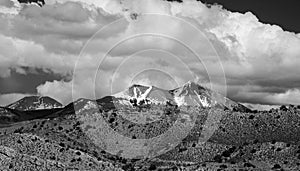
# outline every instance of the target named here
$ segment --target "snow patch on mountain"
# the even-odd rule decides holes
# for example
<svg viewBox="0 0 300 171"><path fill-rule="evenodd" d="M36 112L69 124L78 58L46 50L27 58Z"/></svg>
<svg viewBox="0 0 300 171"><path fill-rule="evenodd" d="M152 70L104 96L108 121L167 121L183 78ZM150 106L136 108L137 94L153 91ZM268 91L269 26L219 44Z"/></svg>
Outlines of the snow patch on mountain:
<svg viewBox="0 0 300 171"><path fill-rule="evenodd" d="M160 104L165 103L165 100L158 100L162 98L160 97L156 97L159 96L156 92L158 88L151 86L134 85L129 88L129 89L118 93L113 95L112 96L119 99L118 101L120 104L131 105L131 106L133 105L130 101L136 100L136 103L139 104L143 103L148 104Z"/></svg>
<svg viewBox="0 0 300 171"><path fill-rule="evenodd" d="M185 101L185 97L183 96L176 96L175 95L174 100L178 106L188 105L187 104Z"/></svg>
<svg viewBox="0 0 300 171"><path fill-rule="evenodd" d="M211 103L209 101L208 103L207 97L203 96L205 97L203 97L194 90L194 92L198 98L200 102L203 107L211 107Z"/></svg>
<svg viewBox="0 0 300 171"><path fill-rule="evenodd" d="M231 100L224 96L220 94L191 81L189 81L181 87L171 90L166 90L158 88L154 86L133 85L128 89L119 93L111 95L116 98L119 104L129 105L133 106L133 105L156 104L166 104L169 102L172 104L179 106L198 106L206 108L211 107L217 106L227 108L229 109L240 108L244 110L247 108L238 103Z"/></svg>

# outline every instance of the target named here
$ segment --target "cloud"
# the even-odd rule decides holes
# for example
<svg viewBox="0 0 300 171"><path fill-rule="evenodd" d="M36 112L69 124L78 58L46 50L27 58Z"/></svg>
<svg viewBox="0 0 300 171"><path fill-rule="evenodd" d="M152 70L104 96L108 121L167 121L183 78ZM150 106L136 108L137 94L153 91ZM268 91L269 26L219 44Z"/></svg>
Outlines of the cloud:
<svg viewBox="0 0 300 171"><path fill-rule="evenodd" d="M57 100L61 102L65 105L66 105L72 101L73 101L72 96L72 91L69 90L72 90L72 85L70 82L60 81L56 81L56 80L52 82L48 82L48 81L42 85L38 86L37 88L38 94L45 95L53 97ZM63 97L62 95L63 93Z"/></svg>
<svg viewBox="0 0 300 171"><path fill-rule="evenodd" d="M288 89L283 92L276 92L276 93L265 91L251 91L251 89L243 87L243 88L235 88L237 89L236 91L234 87L233 90L234 93L232 96L239 101L246 103L261 104L275 105L282 104L286 105L289 104L299 105L300 99L300 90L295 88L291 89Z"/></svg>
<svg viewBox="0 0 300 171"><path fill-rule="evenodd" d="M196 77L206 84L210 81L217 87L222 87L223 67L226 76L227 86L227 95L234 100L247 103L276 104L283 104L288 103L299 104L300 72L298 68L300 64L300 39L299 34L285 31L278 26L260 23L257 17L250 12L244 14L228 11L217 5L209 7L198 1L185 1L181 3L156 0L131 0L119 1L73 0L68 2L61 0L49 0L43 8L33 5L22 5L16 14L0 13L0 22L5 24L0 26L0 72L2 77L9 77L11 68L15 68L22 72L21 67L40 68L45 68L62 75L68 75L76 69L73 80L68 82L63 80L49 81L37 87L37 91L41 94L52 96L65 103L72 100L72 86L74 97L83 97L92 98L94 93L99 97L110 94L112 78L119 80L114 85L113 90L124 90L132 80L133 76L144 69L159 69L163 72L170 74L179 85ZM136 82L150 82L158 72L150 72ZM155 49L149 53L143 51L148 49ZM163 78L163 74L158 76L159 80ZM95 77L96 72L102 73ZM219 62L223 63L221 68ZM116 73L117 68L121 69ZM98 31L98 35L93 35Z"/></svg>
<svg viewBox="0 0 300 171"><path fill-rule="evenodd" d="M5 7L10 8L14 6L14 2L10 0L3 0L0 2L0 6L4 6Z"/></svg>
<svg viewBox="0 0 300 171"><path fill-rule="evenodd" d="M290 89L284 93L280 93L271 95L269 95L266 97L268 101L273 102L273 104L292 104L299 105L300 97L300 90L298 89Z"/></svg>
<svg viewBox="0 0 300 171"><path fill-rule="evenodd" d="M65 55L48 52L43 46L32 41L27 40L27 41L11 37L0 35L0 40L1 44L0 49L1 49L0 58L1 61L0 66L1 71L0 76L5 77L9 76L11 68L30 67L42 68L49 69L56 73L65 74L72 70L74 65L76 56L72 55Z"/></svg>
<svg viewBox="0 0 300 171"><path fill-rule="evenodd" d="M29 6L20 11L20 15L21 15L29 19L34 19L41 20L39 19L54 20L64 22L71 22L69 23L77 22L82 23L80 22L85 22L89 19L90 15L89 16L89 11L85 10L84 9L80 3L68 2L67 2L63 4L58 4L50 6L51 5L46 5L46 6L42 8L35 6Z"/></svg>
<svg viewBox="0 0 300 171"><path fill-rule="evenodd" d="M253 110L263 111L267 111L271 109L277 109L281 107L278 105L266 105L256 104L244 103L242 104L249 108Z"/></svg>
<svg viewBox="0 0 300 171"><path fill-rule="evenodd" d="M42 45L48 50L52 52L78 54L84 43L87 40L98 30L105 25L117 19L118 16L109 14L101 9L95 7L88 9L84 7L81 3L73 2L67 2L63 3L56 3L52 5L46 5L41 8L35 5L23 5L18 14L16 15L12 15L0 14L0 22L4 24L1 27L1 34L8 36L15 37L24 40L30 40ZM111 30L111 34L117 33L121 28ZM104 37L108 35L101 35Z"/></svg>

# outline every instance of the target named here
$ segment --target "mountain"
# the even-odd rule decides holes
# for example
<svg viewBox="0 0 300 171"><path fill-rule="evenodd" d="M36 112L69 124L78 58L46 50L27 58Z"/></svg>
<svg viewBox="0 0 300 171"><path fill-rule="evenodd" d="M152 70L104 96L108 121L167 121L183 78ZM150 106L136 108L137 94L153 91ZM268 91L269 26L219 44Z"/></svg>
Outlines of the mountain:
<svg viewBox="0 0 300 171"><path fill-rule="evenodd" d="M251 110L242 105L227 98L220 94L191 81L189 81L181 87L171 90L166 90L158 88L154 86L133 85L126 90L113 95L111 96L117 99L118 104L139 106L145 104L167 104L167 103L179 106L197 106L206 108L209 107L217 107L224 108L232 110L241 111L249 111Z"/></svg>
<svg viewBox="0 0 300 171"><path fill-rule="evenodd" d="M247 112L252 111L244 106L227 98L220 94L202 86L194 82L188 82L182 86L172 90L166 90L153 86L133 85L124 91L118 93L110 96L107 96L97 100L92 100L81 98L63 107L63 105L50 97L34 96L25 97L16 102L4 107L0 108L0 117L2 120L2 124L17 122L42 118L54 118L62 116L74 115L76 113L80 113L81 110L86 110L90 108L99 108L101 110L108 111L114 109L122 109L126 110L126 108L139 107L155 105L168 105L181 107L182 106L186 106L208 108L214 107L224 109L228 109L234 111Z"/></svg>
<svg viewBox="0 0 300 171"><path fill-rule="evenodd" d="M92 106L92 104L96 103L95 101L83 98L81 98L67 105L61 110L50 115L51 117L55 117L67 115L72 115L76 113L78 113L83 110L89 109L89 106ZM96 106L95 106L93 107L98 107Z"/></svg>
<svg viewBox="0 0 300 171"><path fill-rule="evenodd" d="M173 95L167 90L161 89L154 86L146 86L140 85L134 84L136 85L133 85L126 90L113 95L111 96L120 100L118 101L122 104L132 105L132 104L136 103L136 105L138 105L142 103L163 104L167 102L168 101L172 101L173 97Z"/></svg>
<svg viewBox="0 0 300 171"><path fill-rule="evenodd" d="M75 170L172 170L294 170L300 170L299 164L300 124L300 108L292 107L282 107L281 110L265 111L256 113L238 112L233 111L244 109L242 105L229 99L218 93L193 82L189 82L173 90L166 90L151 86L134 85L119 93L96 100L79 99L62 108L21 111L0 106L0 170L25 170L29 168L36 168L36 170L62 170L71 168ZM190 110L177 110L185 106L192 106ZM190 119L196 113L195 122ZM210 121L208 116L214 116Z"/></svg>
<svg viewBox="0 0 300 171"><path fill-rule="evenodd" d="M62 108L63 106L62 104L55 100L49 97L45 96L27 96L29 97L25 97L5 107L21 111L42 110L45 109L49 109Z"/></svg>

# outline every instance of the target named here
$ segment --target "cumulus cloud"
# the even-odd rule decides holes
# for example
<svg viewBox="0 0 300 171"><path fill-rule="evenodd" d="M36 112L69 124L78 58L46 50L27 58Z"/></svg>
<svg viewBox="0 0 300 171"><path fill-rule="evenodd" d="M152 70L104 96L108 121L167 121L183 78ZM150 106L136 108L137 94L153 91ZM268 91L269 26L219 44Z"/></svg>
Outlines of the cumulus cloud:
<svg viewBox="0 0 300 171"><path fill-rule="evenodd" d="M14 2L10 0L3 0L0 2L0 6L2 6L10 8L14 6Z"/></svg>
<svg viewBox="0 0 300 171"><path fill-rule="evenodd" d="M47 82L44 84L37 87L37 90L39 94L53 97L57 100L61 102L66 105L67 104L72 101L72 91L69 90L72 90L72 85L70 82L60 81L54 81L52 82ZM62 95L63 93L63 97Z"/></svg>
<svg viewBox="0 0 300 171"><path fill-rule="evenodd" d="M118 90L125 89L132 81L135 75L145 69L157 69L164 71L156 78L164 78L163 72L168 73L174 78L174 82L181 84L191 79L198 78L204 84L211 83L217 87L225 87L220 80L224 77L223 68L226 76L227 95L234 100L246 103L277 104L299 104L300 72L298 68L300 64L300 38L298 34L282 30L279 26L260 23L255 15L250 12L243 14L228 11L217 5L209 7L198 1L185 1L181 3L156 0L128 0L123 1L115 0L71 0L67 2L63 0L50 0L41 8L35 5L21 5L17 14L5 13L0 13L0 22L5 24L0 26L0 71L2 77L8 77L11 68L30 67L36 67L49 69L55 73L66 75L76 69L73 80L68 82L62 80L58 80L40 85L37 89L40 94L52 96L65 103L72 101L72 87L74 98L83 97L92 98L95 93L97 97L110 94L111 89ZM143 75L144 78L137 77L136 82L151 82L158 73L153 71ZM164 50L158 53L154 50L149 53L143 53L148 49ZM10 1L6 1L2 3L7 8ZM169 56L164 52L170 52Z"/></svg>
<svg viewBox="0 0 300 171"><path fill-rule="evenodd" d="M88 39L98 30L102 27L118 18L116 15L111 15L96 7L87 10L81 3L73 2L66 2L64 3L56 3L52 5L46 5L41 8L35 5L24 5L19 11L18 15L8 15L4 14L0 15L0 22L5 24L0 26L1 30L1 34L26 40L31 40L45 47L49 51L59 53L67 53L78 54L84 43ZM110 34L118 33L118 29L113 29ZM104 37L108 35L101 35Z"/></svg>

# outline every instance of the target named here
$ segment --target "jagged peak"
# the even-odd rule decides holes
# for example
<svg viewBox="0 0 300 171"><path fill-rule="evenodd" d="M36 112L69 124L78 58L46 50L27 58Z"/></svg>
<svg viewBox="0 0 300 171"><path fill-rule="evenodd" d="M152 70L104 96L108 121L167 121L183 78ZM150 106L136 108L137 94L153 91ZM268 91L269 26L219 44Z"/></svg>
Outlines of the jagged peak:
<svg viewBox="0 0 300 171"><path fill-rule="evenodd" d="M198 85L195 81L191 81L191 80L187 82L183 85L190 85L188 86L194 85Z"/></svg>
<svg viewBox="0 0 300 171"><path fill-rule="evenodd" d="M193 81L188 81L188 82L177 88L173 90L166 90L150 85L132 84L129 88L125 90L120 92L113 95L114 97L125 98L136 98L145 99L149 94L155 90L159 90L168 92L172 93L177 90L182 91L188 91L192 92L200 90L207 90L204 87Z"/></svg>
<svg viewBox="0 0 300 171"><path fill-rule="evenodd" d="M181 86L177 88L174 89L185 88L189 88L200 89L198 88L202 89L206 89L205 87L198 83L194 81L191 81L191 80L187 82ZM136 84L132 84L128 89L130 90L136 88L140 88L144 90L150 89L150 88L154 90L154 89L158 89L163 90L165 89L162 89L158 87L151 85L146 85ZM170 90L166 90L167 91L172 91Z"/></svg>
<svg viewBox="0 0 300 171"><path fill-rule="evenodd" d="M118 101L123 104L129 104L133 103L138 104L141 102L160 104L164 104L169 101L174 102L179 106L186 105L193 106L191 105L198 106L206 107L219 106L225 106L229 108L233 108L230 106L236 106L239 104L232 101L218 93L194 81L188 81L180 87L172 90L165 90L154 86L134 84L132 85L126 90L113 95L113 97L116 97ZM140 103L143 104L145 103Z"/></svg>
<svg viewBox="0 0 300 171"><path fill-rule="evenodd" d="M182 86L182 87L186 88L190 88L194 89L198 88L197 89L201 88L202 89L207 89L205 88L201 85L198 83L194 81L189 81Z"/></svg>

